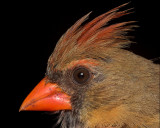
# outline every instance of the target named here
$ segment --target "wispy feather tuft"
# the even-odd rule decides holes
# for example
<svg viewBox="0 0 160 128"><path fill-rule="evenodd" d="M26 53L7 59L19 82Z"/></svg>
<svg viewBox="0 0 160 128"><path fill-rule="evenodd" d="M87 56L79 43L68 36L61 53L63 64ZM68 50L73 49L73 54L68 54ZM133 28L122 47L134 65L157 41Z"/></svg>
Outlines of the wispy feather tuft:
<svg viewBox="0 0 160 128"><path fill-rule="evenodd" d="M70 60L67 58L74 58L73 55L77 56L79 55L83 56L83 53L87 53L87 51L90 55L89 51L92 50L92 54L97 54L97 50L100 51L108 51L105 49L112 48L120 48L124 47L124 45L131 43L127 35L127 32L132 30L132 29L137 26L132 24L136 21L130 21L112 24L110 26L109 23L112 20L131 13L131 9L123 10L125 11L120 11L121 8L128 4L129 3L125 3L125 4L119 6L99 16L83 26L82 25L83 22L86 21L89 16L91 12L87 14L80 19L72 26L67 31L60 39L54 51L49 60L55 63L63 60L63 64ZM100 56L103 57L103 56L104 55Z"/></svg>

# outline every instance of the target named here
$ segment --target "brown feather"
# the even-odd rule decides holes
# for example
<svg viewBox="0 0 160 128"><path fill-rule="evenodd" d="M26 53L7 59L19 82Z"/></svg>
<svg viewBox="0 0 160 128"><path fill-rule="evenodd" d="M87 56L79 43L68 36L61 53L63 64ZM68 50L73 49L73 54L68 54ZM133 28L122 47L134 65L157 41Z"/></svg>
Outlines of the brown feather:
<svg viewBox="0 0 160 128"><path fill-rule="evenodd" d="M159 126L159 65L153 64L153 62L121 48L125 45L131 43L127 34L127 32L133 29L135 21L128 21L114 24L110 24L110 21L130 13L129 10L119 11L121 7L122 7L128 4L126 3L107 12L94 19L82 27L82 23L89 17L89 13L76 22L60 39L54 51L50 57L48 63L47 72L46 74L48 79L52 79L55 72L59 72L61 77L57 82L60 87L68 94L71 95L72 111L62 111L59 120L62 124L62 128L72 127L73 128L158 128ZM93 78L85 85L79 86L73 82L72 75L73 69L78 66L84 66L92 72Z"/></svg>
<svg viewBox="0 0 160 128"><path fill-rule="evenodd" d="M117 18L121 17L121 16L129 14L130 9L122 11L118 10L123 7L129 3L126 3L113 9L101 15L94 19L90 22L83 26L80 25L88 18L88 17L91 12L87 14L84 16L79 20L69 29L67 31L59 40L55 49L49 60L53 63L60 63L57 68L61 68L65 66L63 65L70 62L70 56L72 56L72 59L76 58L77 59L85 52L90 54L90 51L97 56L97 51L105 51L109 48L113 48L118 47L116 48L123 47L125 43L126 44L132 43L130 42L127 35L125 34L129 31L134 27L136 27L136 25L131 25L136 21L130 21L114 24L107 26L110 21ZM99 57L103 57L105 53L101 53L103 54L99 54ZM82 60L85 57L81 56Z"/></svg>

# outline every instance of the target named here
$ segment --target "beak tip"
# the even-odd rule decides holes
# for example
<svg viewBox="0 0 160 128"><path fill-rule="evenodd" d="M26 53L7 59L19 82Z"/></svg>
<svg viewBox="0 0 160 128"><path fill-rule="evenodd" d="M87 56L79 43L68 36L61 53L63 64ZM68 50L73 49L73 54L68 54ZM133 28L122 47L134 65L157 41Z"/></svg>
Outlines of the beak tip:
<svg viewBox="0 0 160 128"><path fill-rule="evenodd" d="M19 109L19 112L23 111L24 109L25 108L21 105Z"/></svg>
<svg viewBox="0 0 160 128"><path fill-rule="evenodd" d="M20 107L19 110L19 112L27 110L26 106L27 105L23 103L25 102L23 102Z"/></svg>
<svg viewBox="0 0 160 128"><path fill-rule="evenodd" d="M24 109L20 108L19 111L20 112Z"/></svg>

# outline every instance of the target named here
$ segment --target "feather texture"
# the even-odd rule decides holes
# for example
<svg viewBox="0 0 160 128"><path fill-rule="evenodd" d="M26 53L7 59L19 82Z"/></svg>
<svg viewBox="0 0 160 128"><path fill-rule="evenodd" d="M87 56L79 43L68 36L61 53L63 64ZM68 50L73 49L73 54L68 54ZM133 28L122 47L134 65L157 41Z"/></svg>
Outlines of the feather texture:
<svg viewBox="0 0 160 128"><path fill-rule="evenodd" d="M143 128L156 128L159 124L158 115L159 117L159 101L157 100L159 97L159 65L155 65L151 61L137 55L122 48L131 42L127 33L137 26L134 25L135 21L128 21L116 23L111 23L110 21L131 13L131 9L120 11L120 9L128 4L128 2L111 10L99 16L88 23L82 25L88 18L91 12L85 15L72 26L67 31L59 40L54 51L51 55L48 61L47 74L48 79L53 79L54 74L60 73L60 79L55 79L55 80L65 93L71 95L72 111L61 111L60 117L58 123L61 123L61 128L130 128L134 128L138 127ZM81 86L74 84L72 77L74 67L78 67L79 65L90 69L93 75L92 79L86 86Z"/></svg>
<svg viewBox="0 0 160 128"><path fill-rule="evenodd" d="M99 57L103 57L105 52L102 51L106 51L109 48L119 48L124 47L125 43L126 44L132 43L131 42L126 34L129 31L133 29L133 27L136 27L136 25L131 24L135 22L136 21L130 21L119 23L117 23L109 25L109 22L114 19L121 17L121 16L129 14L131 9L121 11L118 10L128 4L129 3L126 3L113 9L101 15L94 19L90 22L83 26L81 26L82 23L87 20L91 12L87 14L80 19L70 28L67 31L60 39L57 44L55 49L49 60L56 65L61 62L63 64L69 63L68 59L72 54L72 58L74 58L73 55L74 54L76 59L80 55L85 52L90 54L90 51L97 56L97 50L103 52L102 54L99 54ZM57 65L61 68L65 66L59 64ZM83 56L81 56L82 58L83 60Z"/></svg>

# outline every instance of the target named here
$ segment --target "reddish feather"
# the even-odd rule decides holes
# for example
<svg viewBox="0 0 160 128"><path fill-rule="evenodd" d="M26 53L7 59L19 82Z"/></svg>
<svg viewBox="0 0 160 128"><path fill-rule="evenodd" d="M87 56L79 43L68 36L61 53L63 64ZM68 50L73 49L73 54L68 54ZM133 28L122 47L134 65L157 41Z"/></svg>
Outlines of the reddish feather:
<svg viewBox="0 0 160 128"><path fill-rule="evenodd" d="M81 35L78 39L78 43L82 43L86 41L93 35L95 34L96 30L97 30L105 25L110 21L116 18L118 18L124 15L126 15L130 13L131 12L128 12L130 9L123 11L117 12L118 10L119 9L127 4L127 3L120 6L115 8L110 11L99 16L90 22L86 25L85 25L83 29L83 33Z"/></svg>
<svg viewBox="0 0 160 128"><path fill-rule="evenodd" d="M123 44L127 44L130 43L128 36L125 35L128 31L133 29L131 28L136 26L134 25L129 24L134 22L135 21L131 21L119 23L108 25L108 23L112 20L128 14L132 12L129 12L130 9L122 11L118 10L129 3L124 4L113 9L101 15L94 19L90 22L83 26L82 27L82 23L89 17L89 15L91 12L87 14L80 19L72 26L67 31L60 39L57 44L53 54L49 57L53 59L49 60L55 63L56 63L65 61L67 64L67 58L73 58L73 55L77 55L81 54L82 57L83 53L89 53L89 49L92 54L103 57L103 52L101 54L97 51L106 51L106 48L110 48L115 47L120 48L118 47L123 47ZM96 53L98 52L99 54Z"/></svg>
<svg viewBox="0 0 160 128"><path fill-rule="evenodd" d="M118 11L118 9L128 4L129 3L125 3L125 4L119 6L101 15L97 17L86 25L85 25L83 29L85 30L81 35L81 37L92 27L98 22L108 15L114 12Z"/></svg>
<svg viewBox="0 0 160 128"><path fill-rule="evenodd" d="M117 37L118 39L118 34L117 36L116 33L120 32L118 31L119 29L122 33L122 31L126 31L132 28L133 26L128 27L130 26L125 26L125 25L130 23L134 23L136 21L130 21L128 22L124 22L111 25L105 28L103 28L96 33L95 39L96 41L94 42L100 42L98 41L102 40L106 39L104 40L110 39L115 37L112 36L116 35L116 39ZM120 36L122 36L119 38L123 38L123 35L119 35Z"/></svg>
<svg viewBox="0 0 160 128"><path fill-rule="evenodd" d="M90 12L77 21L72 27L71 25L71 28L67 30L67 31L63 37L61 39L61 43L65 43L67 41L72 37L74 37L77 33L80 34L77 32L81 32L80 36L78 37L77 42L80 43L84 42L91 36L95 33L95 31L104 26L108 22L116 18L118 18L124 15L130 14L128 13L129 9L124 11L117 12L120 8L128 4L129 3L124 3L126 4L123 4L103 14L97 17L87 24L82 28L80 28L81 24L88 18L91 12Z"/></svg>
<svg viewBox="0 0 160 128"><path fill-rule="evenodd" d="M90 12L84 16L80 19L69 29L67 31L65 34L65 37L63 39L64 42L68 40L70 37L74 36L74 35L76 31L82 23L86 20L87 20L87 19L91 12Z"/></svg>

